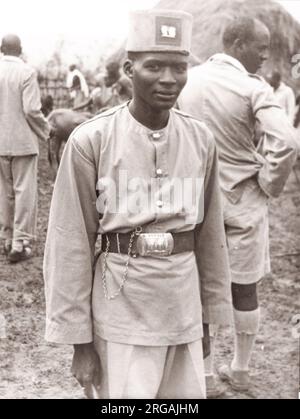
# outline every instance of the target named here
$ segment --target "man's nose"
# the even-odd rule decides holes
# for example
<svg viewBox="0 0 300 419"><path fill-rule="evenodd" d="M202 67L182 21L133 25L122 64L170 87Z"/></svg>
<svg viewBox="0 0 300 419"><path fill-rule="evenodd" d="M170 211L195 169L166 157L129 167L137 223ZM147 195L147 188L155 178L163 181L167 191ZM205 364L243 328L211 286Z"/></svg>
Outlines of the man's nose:
<svg viewBox="0 0 300 419"><path fill-rule="evenodd" d="M174 84L176 83L176 80L173 73L172 69L170 67L166 67L163 71L161 75L160 80L161 83Z"/></svg>

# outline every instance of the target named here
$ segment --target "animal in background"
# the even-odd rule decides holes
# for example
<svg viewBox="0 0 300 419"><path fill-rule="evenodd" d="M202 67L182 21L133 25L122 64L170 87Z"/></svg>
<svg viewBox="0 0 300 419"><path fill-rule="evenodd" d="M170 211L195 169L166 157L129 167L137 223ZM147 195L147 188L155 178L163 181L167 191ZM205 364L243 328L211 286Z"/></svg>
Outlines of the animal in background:
<svg viewBox="0 0 300 419"><path fill-rule="evenodd" d="M60 153L62 145L66 143L71 133L77 126L91 118L93 115L87 112L78 112L71 109L67 109L61 108L52 111L48 116L48 121L50 125L51 129L50 134L48 141L48 160L51 166L56 172L60 162Z"/></svg>
<svg viewBox="0 0 300 419"><path fill-rule="evenodd" d="M53 111L54 103L53 97L50 95L48 95L41 98L42 107L41 110L45 117L46 117Z"/></svg>

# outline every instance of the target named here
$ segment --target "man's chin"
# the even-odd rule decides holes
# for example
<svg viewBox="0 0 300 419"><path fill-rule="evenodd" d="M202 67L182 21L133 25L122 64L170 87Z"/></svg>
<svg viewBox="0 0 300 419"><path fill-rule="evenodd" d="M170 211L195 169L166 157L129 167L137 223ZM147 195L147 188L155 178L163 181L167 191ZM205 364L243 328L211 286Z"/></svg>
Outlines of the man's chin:
<svg viewBox="0 0 300 419"><path fill-rule="evenodd" d="M157 110L169 110L173 108L175 106L177 99L175 100L163 101L157 102L155 107L156 107Z"/></svg>

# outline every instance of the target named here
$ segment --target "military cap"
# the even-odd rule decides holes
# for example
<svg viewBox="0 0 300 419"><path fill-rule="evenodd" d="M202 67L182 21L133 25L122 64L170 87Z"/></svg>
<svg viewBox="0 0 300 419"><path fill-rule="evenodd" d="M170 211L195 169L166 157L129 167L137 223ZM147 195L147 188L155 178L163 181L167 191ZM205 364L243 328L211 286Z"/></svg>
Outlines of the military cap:
<svg viewBox="0 0 300 419"><path fill-rule="evenodd" d="M193 16L183 11L165 10L153 9L145 11L135 11L130 14L129 33L128 40L126 48L127 52L177 52L189 55L191 48Z"/></svg>

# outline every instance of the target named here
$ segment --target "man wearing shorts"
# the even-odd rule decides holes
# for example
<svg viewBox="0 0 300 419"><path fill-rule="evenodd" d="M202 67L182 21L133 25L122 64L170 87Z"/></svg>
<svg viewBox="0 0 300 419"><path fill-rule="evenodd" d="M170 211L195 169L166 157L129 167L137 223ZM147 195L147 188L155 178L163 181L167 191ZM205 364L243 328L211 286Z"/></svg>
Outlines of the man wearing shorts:
<svg viewBox="0 0 300 419"><path fill-rule="evenodd" d="M268 197L279 197L295 161L294 131L284 112L277 103L271 88L263 79L255 74L267 58L270 41L270 33L266 26L258 20L247 18L234 20L226 29L223 36L224 53L214 55L203 65L195 67L190 71L188 83L182 93L179 104L181 109L205 121L214 134L219 152L221 187L223 191L225 225L230 258L235 327L235 353L233 361L230 366L222 366L219 371L221 378L229 382L237 390L246 391L249 386L249 364L255 339L259 329L260 312L257 293L257 284L270 270L268 223ZM216 378L213 372L213 352L206 362L206 368L208 391L213 396L220 392L216 385Z"/></svg>

